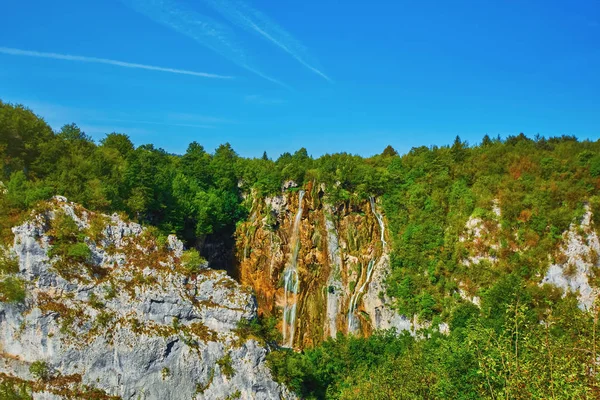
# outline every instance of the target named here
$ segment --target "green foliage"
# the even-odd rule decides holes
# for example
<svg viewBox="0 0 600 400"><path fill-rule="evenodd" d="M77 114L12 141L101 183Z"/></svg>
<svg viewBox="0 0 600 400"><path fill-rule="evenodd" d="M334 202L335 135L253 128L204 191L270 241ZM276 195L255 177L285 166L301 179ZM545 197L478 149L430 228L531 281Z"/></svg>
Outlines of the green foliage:
<svg viewBox="0 0 600 400"><path fill-rule="evenodd" d="M0 281L0 301L4 302L13 303L20 303L24 301L26 297L26 293L25 286L24 282L20 279L16 277L12 276L8 276Z"/></svg>
<svg viewBox="0 0 600 400"><path fill-rule="evenodd" d="M87 244L79 242L81 243L75 243L68 246L66 254L69 259L75 260L80 262L84 262L88 261L92 253L90 249Z"/></svg>
<svg viewBox="0 0 600 400"><path fill-rule="evenodd" d="M230 395L229 395L224 399L227 400L231 400L240 399L241 397L241 392L238 390L236 391Z"/></svg>
<svg viewBox="0 0 600 400"><path fill-rule="evenodd" d="M259 317L251 320L241 319L236 328L236 332L241 339L246 340L251 338L256 339L268 346L275 347L281 340L281 334L277 328L278 321L275 316L268 317L264 317Z"/></svg>
<svg viewBox="0 0 600 400"><path fill-rule="evenodd" d="M496 285L499 277L512 273L523 280L519 292L534 277L544 273L548 264L547 256L556 252L566 229L583 215L583 203L594 199L598 192L594 166L599 158L600 142L578 142L570 137L532 140L522 135L508 137L505 141L486 137L480 146L469 146L457 137L452 146L414 148L406 155L392 158L387 167L389 181L382 199L391 235L393 272L388 280L389 294L395 297L399 311L429 319L436 315L447 317L456 303L450 300L458 282L466 282L480 294ZM476 243L460 241L469 217L480 218L490 233ZM480 252L495 258L494 262L485 261L469 266L462 262L468 255ZM499 216L491 211L496 205L501 211ZM501 316L497 322L502 325Z"/></svg>
<svg viewBox="0 0 600 400"><path fill-rule="evenodd" d="M370 159L339 152L313 159L304 148L271 160L267 155L253 159L241 158L229 144L220 145L212 155L194 141L182 157L148 145L135 147L125 134L110 133L98 145L73 123L56 132L28 109L0 102L0 156L3 162L0 193L0 224L4 244L13 240L10 228L38 202L58 193L95 211L127 213L132 219L159 229L159 247L165 247L167 234L175 233L191 248L200 248L211 239L232 240L237 223L247 217L251 202L242 195L253 193L261 197L280 193L283 181L294 180L300 189L312 185L311 197L348 209L371 196L379 196L387 219L392 269L386 286L399 312L425 320L450 322L451 334L447 337L425 331L426 341L379 332L368 339L339 337L301 354L282 350L268 355L275 376L306 398L598 398L596 365L591 365L589 349L594 348L596 325L573 305L572 295L562 299L560 292L538 284L548 265L548 255L556 256L565 229L582 218L587 203L592 210L595 224L600 224L600 142L579 141L569 136L531 139L522 134L501 140L485 136L481 144L471 146L457 137L450 146L418 147L401 156L390 146ZM89 264L91 253L75 221L60 211L51 223L51 255L61 259L60 270ZM3 301L24 301L24 285L14 276L18 268L13 260L2 257L0 291ZM279 338L274 318L242 322L238 328L240 338L256 337L273 347ZM486 231L476 240L461 240L469 217L479 218ZM195 274L204 262L197 250L185 252L181 263ZM481 310L463 301L457 293L459 287L481 298ZM349 229L347 241L351 250L361 246L361 236ZM97 326L108 326L113 316L101 312ZM475 253L487 256L483 262L467 263L463 261ZM278 227L272 215L266 221L271 230ZM114 288L106 292L106 301L115 296ZM314 245L321 246L322 238L313 236Z"/></svg>
<svg viewBox="0 0 600 400"><path fill-rule="evenodd" d="M110 284L104 287L105 295L104 294L104 299L108 301L113 299L117 296L117 292L116 287L113 282L110 282Z"/></svg>
<svg viewBox="0 0 600 400"><path fill-rule="evenodd" d="M479 308L473 304L469 302L460 304L454 309L451 317L449 326L451 330L466 328L470 325L472 321L478 317L480 312Z"/></svg>
<svg viewBox="0 0 600 400"><path fill-rule="evenodd" d="M206 261L203 257L200 256L199 252L195 249L191 249L185 251L182 256L181 259L182 264L186 270L190 273L198 273L202 268L205 265Z"/></svg>
<svg viewBox="0 0 600 400"><path fill-rule="evenodd" d="M29 368L29 372L33 375L33 377L39 380L45 381L46 380L50 377L50 372L47 363L44 361L39 361L39 360L32 363Z"/></svg>
<svg viewBox="0 0 600 400"><path fill-rule="evenodd" d="M96 322L97 326L101 328L105 328L108 327L113 320L114 318L114 314L110 312L106 311L102 311L97 315Z"/></svg>
<svg viewBox="0 0 600 400"><path fill-rule="evenodd" d="M18 171L11 174L6 186L7 190L6 199L9 204L14 207L24 209L31 207L41 200L44 200L50 198L54 192L52 188L39 181L36 182L28 180L24 172L22 171Z"/></svg>
<svg viewBox="0 0 600 400"><path fill-rule="evenodd" d="M89 304L94 308L100 310L98 309L103 309L105 305L101 302L95 294L95 293L91 292L88 298L88 300Z"/></svg>
<svg viewBox="0 0 600 400"><path fill-rule="evenodd" d="M28 384L21 382L14 382L8 379L0 378L0 398L7 400L32 400L33 398L31 393L31 389Z"/></svg>
<svg viewBox="0 0 600 400"><path fill-rule="evenodd" d="M11 255L0 249L0 274L15 274L19 272L19 264L17 259Z"/></svg>
<svg viewBox="0 0 600 400"><path fill-rule="evenodd" d="M432 330L423 332L425 338L417 339L405 333L398 336L391 332L377 332L369 338L360 338L339 336L303 353L281 350L270 353L267 358L275 380L285 384L304 399L410 399L437 398L441 399L548 398L595 398L600 388L597 372L596 355L598 319L578 309L576 302L567 298L550 307L544 323L530 321L531 307L517 299L500 307L505 315L502 330L495 330L496 321L480 314L478 308L465 305L454 312L450 334L446 336Z"/></svg>
<svg viewBox="0 0 600 400"><path fill-rule="evenodd" d="M221 373L228 378L234 377L232 376L235 375L235 370L232 365L232 361L231 356L229 353L223 357L216 362L216 363L220 368Z"/></svg>

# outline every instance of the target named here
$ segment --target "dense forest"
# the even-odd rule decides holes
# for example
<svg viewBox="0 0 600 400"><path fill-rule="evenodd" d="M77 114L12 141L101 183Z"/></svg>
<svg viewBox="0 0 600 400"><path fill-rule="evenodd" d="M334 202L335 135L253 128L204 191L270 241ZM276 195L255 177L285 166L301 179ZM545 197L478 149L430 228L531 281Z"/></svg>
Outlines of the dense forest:
<svg viewBox="0 0 600 400"><path fill-rule="evenodd" d="M565 293L550 285L539 285L549 260L560 257L559 251L564 232L590 209L596 225L600 222L600 142L580 141L570 136L529 138L522 134L501 139L484 136L480 144L470 146L457 137L452 145L415 148L401 156L389 145L381 154L368 158L342 153L312 158L305 148L270 159L267 154L255 159L241 158L228 143L220 146L211 154L194 141L183 155L170 154L149 144L136 147L125 133L109 133L97 144L73 123L56 132L28 108L0 102L0 156L3 162L1 173L0 222L2 245L11 240L11 230L38 202L59 194L90 209L108 213L118 212L153 229L160 238L173 233L203 254L207 243L232 239L237 224L248 216L247 194L268 195L280 192L284 182L291 180L301 186L312 181L323 184L329 203L357 203L374 196L381 199L392 241L392 273L388 279L388 291L398 312L429 322L417 336L380 331L368 338L340 336L300 353L278 348L272 321L262 320L241 327L272 346L268 359L275 377L305 398L358 399L485 398L600 398L597 345L598 309L581 310L575 293ZM463 262L474 243L460 239L470 217L496 222L489 226L498 245L486 247L494 262L484 260L473 266ZM5 302L22 298L10 268L3 268L0 295ZM457 295L457 282L463 282L470 294L482 298L479 307ZM441 322L449 324L449 333L440 333ZM595 271L593 286L600 284L600 271ZM492 211L500 203L501 214Z"/></svg>

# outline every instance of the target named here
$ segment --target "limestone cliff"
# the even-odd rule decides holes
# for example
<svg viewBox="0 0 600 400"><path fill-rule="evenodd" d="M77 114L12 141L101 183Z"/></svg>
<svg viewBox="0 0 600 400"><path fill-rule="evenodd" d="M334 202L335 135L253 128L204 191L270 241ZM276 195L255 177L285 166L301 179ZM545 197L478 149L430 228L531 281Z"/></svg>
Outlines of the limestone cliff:
<svg viewBox="0 0 600 400"><path fill-rule="evenodd" d="M600 273L600 243L596 229L592 221L592 212L590 206L585 204L585 211L581 219L572 222L568 230L562 233L556 252L548 255L544 263L545 274L533 277L540 286L548 284L560 289L564 297L568 292L577 295L579 307L583 310L592 310L595 302L600 292L598 285ZM466 256L462 261L463 265L474 271L484 271L487 265L496 265L499 261L498 253L501 249L500 237L499 232L501 228L499 221L501 210L498 203L494 202L493 208L487 217L471 216L467 222L464 231L459 240L465 244ZM458 281L459 296L479 306L480 298L477 294L479 289L470 282ZM516 252L524 252L524 248L512 243Z"/></svg>
<svg viewBox="0 0 600 400"><path fill-rule="evenodd" d="M167 399L277 399L293 397L274 381L264 362L267 350L255 340L241 337L236 329L239 321L256 317L256 303L252 294L222 272L195 265L193 270L182 261L182 244L173 236L162 242L140 225L123 221L117 214L110 217L90 212L61 198L57 198L33 214L28 222L14 228L14 245L4 251L18 263L18 278L25 283L26 299L21 303L0 303L0 374L2 380L30 386L36 399L80 398Z"/></svg>
<svg viewBox="0 0 600 400"><path fill-rule="evenodd" d="M349 202L333 205L328 202L323 187L309 183L303 191L297 188L285 189L279 196L263 198L253 195L250 218L237 229L237 248L241 283L252 287L256 292L259 312L279 318L284 346L299 348L315 345L329 337L335 337L338 332L368 335L372 330L390 328L411 329L410 321L389 309L391 302L386 297L383 282L390 269L385 219L375 199L354 204Z"/></svg>

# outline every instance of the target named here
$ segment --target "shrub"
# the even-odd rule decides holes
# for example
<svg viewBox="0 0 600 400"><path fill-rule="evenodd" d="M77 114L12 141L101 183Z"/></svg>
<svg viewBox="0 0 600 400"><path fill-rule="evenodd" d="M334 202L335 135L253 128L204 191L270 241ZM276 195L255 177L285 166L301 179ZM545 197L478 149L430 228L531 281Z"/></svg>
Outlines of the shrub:
<svg viewBox="0 0 600 400"><path fill-rule="evenodd" d="M9 276L2 281L0 281L0 301L4 302L15 303L19 303L25 301L26 293L25 286L22 280L13 276Z"/></svg>
<svg viewBox="0 0 600 400"><path fill-rule="evenodd" d="M228 378L231 378L235 373L235 371L232 365L231 355L229 354L228 354L216 362L218 366L219 364L222 373Z"/></svg>
<svg viewBox="0 0 600 400"><path fill-rule="evenodd" d="M239 337L244 340L251 338L259 340L259 341L268 345L275 346L281 339L281 333L277 328L278 320L276 317L272 316L267 318L263 317L255 318L251 320L241 319L237 325L236 332Z"/></svg>
<svg viewBox="0 0 600 400"><path fill-rule="evenodd" d="M478 307L469 302L458 305L452 314L450 321L450 329L453 330L459 328L466 328L472 320L476 319L479 315L480 311Z"/></svg>
<svg viewBox="0 0 600 400"><path fill-rule="evenodd" d="M34 361L30 366L29 370L30 372L36 379L41 380L47 380L49 377L49 369L46 362L44 361Z"/></svg>
<svg viewBox="0 0 600 400"><path fill-rule="evenodd" d="M98 315L96 320L97 326L104 328L108 326L114 318L114 314L106 311L101 311Z"/></svg>
<svg viewBox="0 0 600 400"><path fill-rule="evenodd" d="M17 259L7 254L2 254L5 252L0 252L0 274L10 274L19 272L19 264Z"/></svg>
<svg viewBox="0 0 600 400"><path fill-rule="evenodd" d="M7 400L32 400L31 389L26 383L14 382L7 380L4 381L0 380L0 398Z"/></svg>
<svg viewBox="0 0 600 400"><path fill-rule="evenodd" d="M190 273L198 273L202 268L207 261L200 255L198 251L194 249L191 249L184 252L181 258L182 264L185 269Z"/></svg>
<svg viewBox="0 0 600 400"><path fill-rule="evenodd" d="M74 261L85 262L89 260L92 254L90 249L84 242L81 242L70 245L68 248L67 254L68 258Z"/></svg>

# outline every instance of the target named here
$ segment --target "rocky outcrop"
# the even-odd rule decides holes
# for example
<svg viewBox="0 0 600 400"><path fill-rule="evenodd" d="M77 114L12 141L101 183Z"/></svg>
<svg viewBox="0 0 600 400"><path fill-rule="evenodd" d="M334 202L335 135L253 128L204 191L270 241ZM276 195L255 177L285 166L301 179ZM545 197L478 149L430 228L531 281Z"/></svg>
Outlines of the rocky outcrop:
<svg viewBox="0 0 600 400"><path fill-rule="evenodd" d="M584 310L591 310L599 293L599 289L591 285L591 278L599 272L600 262L600 244L597 233L591 228L591 219L592 215L590 209L586 206L586 212L580 224L571 224L570 229L564 234L558 262L552 263L543 279L542 284L547 283L552 284L562 289L564 293L571 292L577 293L580 308Z"/></svg>
<svg viewBox="0 0 600 400"><path fill-rule="evenodd" d="M592 221L592 213L590 207L586 205L584 214L580 221L574 221L567 231L563 232L562 237L555 252L548 254L547 264L542 266L543 270L538 276L540 285L549 284L560 288L565 296L569 292L577 294L580 309L591 310L600 291L592 282L600 275L600 242ZM462 259L462 265L474 272L484 273L486 267L496 265L499 261L498 253L502 250L500 239L501 226L499 220L501 213L498 202L494 201L491 211L481 213L468 219L459 241L464 245L466 257ZM457 282L458 286L457 294L464 300L469 301L480 307L479 288L463 276L463 280ZM522 254L527 248L528 244L517 245L518 240L513 240L509 245L511 251ZM519 239L518 232L514 232L511 237Z"/></svg>
<svg viewBox="0 0 600 400"><path fill-rule="evenodd" d="M166 399L278 399L291 397L287 390L274 382L265 363L267 351L257 340L241 337L237 328L240 321L255 318L257 307L253 295L221 271L210 270L196 259L187 260L181 243L174 237L163 240L137 224L125 221L117 215L109 216L92 213L62 198L57 198L32 215L30 220L14 228L14 243L9 253L19 261L18 277L25 283L27 296L24 303L0 303L0 375L6 380L29 384L37 399L80 398Z"/></svg>
<svg viewBox="0 0 600 400"><path fill-rule="evenodd" d="M344 334L367 335L376 329L394 328L398 330L411 329L411 321L397 314L391 307L392 302L385 294L384 281L390 270L385 220L375 200L331 204L323 187L309 183L303 190L289 186L278 196L263 198L253 196L251 218L239 226L237 232L237 244L239 264L239 275L242 283L251 287L256 291L259 313L278 318L280 330L289 332L291 322L295 324L293 342L289 343L288 334L285 345L298 349L315 345L340 333ZM298 278L297 293L294 293L295 313L283 313L288 309L291 293L286 275L292 265Z"/></svg>

